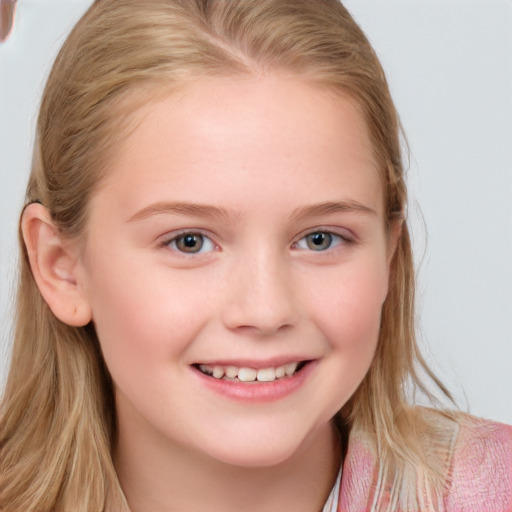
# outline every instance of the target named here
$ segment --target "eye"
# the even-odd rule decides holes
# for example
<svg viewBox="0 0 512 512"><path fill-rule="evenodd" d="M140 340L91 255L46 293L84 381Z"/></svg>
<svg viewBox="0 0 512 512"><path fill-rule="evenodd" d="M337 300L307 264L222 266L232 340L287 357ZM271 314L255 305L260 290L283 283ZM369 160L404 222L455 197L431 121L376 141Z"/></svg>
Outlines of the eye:
<svg viewBox="0 0 512 512"><path fill-rule="evenodd" d="M165 244L172 249L182 253L193 254L212 251L215 247L212 241L206 236L200 233L186 232L173 237L165 242Z"/></svg>
<svg viewBox="0 0 512 512"><path fill-rule="evenodd" d="M316 231L307 235L298 241L296 245L297 248L315 251L325 251L334 247L346 240L340 235L325 231Z"/></svg>

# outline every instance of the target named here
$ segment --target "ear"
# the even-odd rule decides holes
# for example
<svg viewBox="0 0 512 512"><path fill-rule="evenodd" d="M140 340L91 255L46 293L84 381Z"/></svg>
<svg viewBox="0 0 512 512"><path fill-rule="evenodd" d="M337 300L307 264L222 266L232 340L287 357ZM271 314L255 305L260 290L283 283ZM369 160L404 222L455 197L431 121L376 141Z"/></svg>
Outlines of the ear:
<svg viewBox="0 0 512 512"><path fill-rule="evenodd" d="M64 323L73 326L82 326L88 324L92 318L90 306L78 280L79 252L77 242L65 238L55 226L47 209L40 204L34 203L27 206L22 214L21 229L33 275L41 294L55 316Z"/></svg>
<svg viewBox="0 0 512 512"><path fill-rule="evenodd" d="M387 255L386 260L387 266L389 270L397 248L399 242L402 234L403 219L396 219L391 222L388 229Z"/></svg>

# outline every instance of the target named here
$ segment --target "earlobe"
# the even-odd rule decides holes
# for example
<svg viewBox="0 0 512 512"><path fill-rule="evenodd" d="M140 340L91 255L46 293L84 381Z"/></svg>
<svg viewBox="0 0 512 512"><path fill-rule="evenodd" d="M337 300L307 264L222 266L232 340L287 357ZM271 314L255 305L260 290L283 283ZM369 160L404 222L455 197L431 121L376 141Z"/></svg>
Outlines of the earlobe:
<svg viewBox="0 0 512 512"><path fill-rule="evenodd" d="M77 270L79 265L79 253L76 244L64 238L54 224L47 209L40 204L34 203L27 206L22 214L21 228L31 268L34 278L42 296L54 314L60 321L73 326L82 326L88 324L91 320L91 310L87 299L81 286Z"/></svg>

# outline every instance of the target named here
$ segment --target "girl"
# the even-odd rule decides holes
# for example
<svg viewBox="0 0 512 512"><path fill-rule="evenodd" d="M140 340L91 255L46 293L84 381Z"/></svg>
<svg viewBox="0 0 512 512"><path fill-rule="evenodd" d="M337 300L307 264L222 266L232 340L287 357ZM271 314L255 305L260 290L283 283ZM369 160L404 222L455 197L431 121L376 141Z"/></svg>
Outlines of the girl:
<svg viewBox="0 0 512 512"><path fill-rule="evenodd" d="M407 387L427 392L419 375L424 372L449 396L425 364L414 340L414 275L405 213L406 195L400 151L399 123L381 68L366 38L338 0L102 0L95 2L67 39L49 78L40 110L33 166L20 227L23 255L19 286L14 353L0 416L1 511L246 511L291 510L297 512L383 510L512 511L512 429L457 413L415 407L407 401Z"/></svg>

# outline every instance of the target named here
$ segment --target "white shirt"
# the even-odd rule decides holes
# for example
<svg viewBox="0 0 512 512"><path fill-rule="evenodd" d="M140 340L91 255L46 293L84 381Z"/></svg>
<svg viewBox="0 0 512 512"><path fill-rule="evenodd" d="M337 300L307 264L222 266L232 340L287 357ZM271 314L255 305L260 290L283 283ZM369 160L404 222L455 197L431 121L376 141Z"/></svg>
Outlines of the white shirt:
<svg viewBox="0 0 512 512"><path fill-rule="evenodd" d="M342 468L340 468L336 481L326 502L321 512L337 512L339 497L340 488L341 480Z"/></svg>

